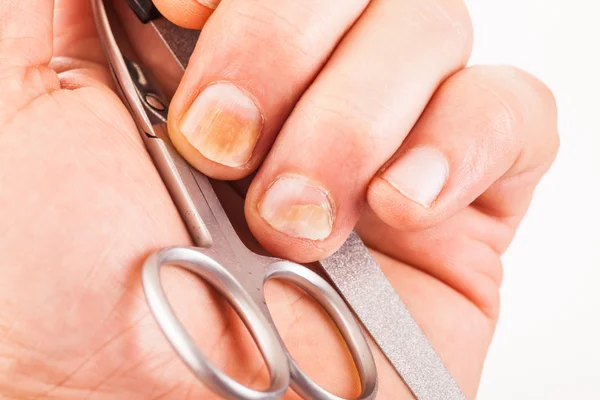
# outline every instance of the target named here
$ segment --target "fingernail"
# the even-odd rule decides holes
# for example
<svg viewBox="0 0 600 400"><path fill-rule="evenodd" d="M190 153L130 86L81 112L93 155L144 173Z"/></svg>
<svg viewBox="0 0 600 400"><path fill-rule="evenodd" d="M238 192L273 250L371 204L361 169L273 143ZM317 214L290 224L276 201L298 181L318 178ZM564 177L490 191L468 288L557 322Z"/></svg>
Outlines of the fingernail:
<svg viewBox="0 0 600 400"><path fill-rule="evenodd" d="M215 83L205 88L195 100L183 117L180 124L180 130L192 146L208 159L220 164L232 167L240 167L249 161L251 157L263 127L263 118L253 101L243 92L235 86L227 83Z"/></svg>
<svg viewBox="0 0 600 400"><path fill-rule="evenodd" d="M444 155L438 151L427 147L418 147L406 153L388 167L381 176L405 196L415 202L420 204L429 209L440 193L447 181L449 168L448 163Z"/></svg>
<svg viewBox="0 0 600 400"><path fill-rule="evenodd" d="M299 176L281 176L268 188L258 206L259 212L263 219L276 230L293 237L315 240L323 240L331 234L332 230L334 215L332 204L327 193L324 189L309 183L307 179Z"/></svg>
<svg viewBox="0 0 600 400"><path fill-rule="evenodd" d="M220 2L220 0L197 0L200 4L208 8L212 9L216 9L216 8Z"/></svg>

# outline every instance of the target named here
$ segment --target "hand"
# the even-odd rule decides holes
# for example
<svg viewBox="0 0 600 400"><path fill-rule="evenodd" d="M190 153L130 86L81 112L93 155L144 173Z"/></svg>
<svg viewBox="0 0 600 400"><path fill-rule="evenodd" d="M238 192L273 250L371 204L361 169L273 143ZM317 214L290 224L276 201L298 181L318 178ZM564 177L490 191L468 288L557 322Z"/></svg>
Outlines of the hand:
<svg viewBox="0 0 600 400"><path fill-rule="evenodd" d="M315 260L335 251L358 221L357 229L466 394L474 399L482 366L498 314L498 288L501 278L500 255L508 246L533 194L534 187L552 162L558 146L555 108L551 93L533 77L509 67L464 67L471 47L471 29L464 6L457 1L376 0L224 1L215 11L194 0L156 0L163 13L181 25L200 27L213 12L172 105L169 126L177 147L189 162L211 177L239 179L260 167L246 198L246 216L255 236L273 253L299 261ZM0 353L0 398L94 399L213 398L176 357L149 314L140 286L140 263L151 252L163 246L190 244L187 233L139 138L129 114L114 93L86 0L0 0ZM165 273L166 287L178 313L215 363L241 382L259 386L268 380L259 354L238 318L211 290L177 270ZM268 286L270 308L292 354L315 381L342 397L357 394L357 381L348 355L321 309L294 288L274 282ZM410 393L374 346L380 380L380 399L410 399Z"/></svg>

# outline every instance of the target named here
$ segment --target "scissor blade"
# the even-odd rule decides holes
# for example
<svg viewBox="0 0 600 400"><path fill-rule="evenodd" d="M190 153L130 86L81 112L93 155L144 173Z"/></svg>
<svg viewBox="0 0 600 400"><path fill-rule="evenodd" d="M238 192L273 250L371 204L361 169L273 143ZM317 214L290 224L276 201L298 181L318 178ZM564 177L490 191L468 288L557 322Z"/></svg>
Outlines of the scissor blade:
<svg viewBox="0 0 600 400"><path fill-rule="evenodd" d="M168 102L153 83L151 75L137 59L127 35L120 29L120 21L116 11L112 6L112 2L101 0L92 0L91 2L98 33L124 103L128 106L148 151L172 198L180 212L196 245L202 247L212 245L212 237L204 223L208 218L211 211L202 194L193 171L172 146L166 131L166 120L168 109Z"/></svg>
<svg viewBox="0 0 600 400"><path fill-rule="evenodd" d="M465 396L409 312L405 305L356 233L352 233L340 250L320 263L324 270L347 303L357 316L404 381L418 400L464 400ZM200 32L179 28L162 18L151 22L182 68L186 67Z"/></svg>
<svg viewBox="0 0 600 400"><path fill-rule="evenodd" d="M187 66L196 44L199 37L200 31L181 28L173 24L164 18L158 18L150 22L169 49L181 67L185 69Z"/></svg>
<svg viewBox="0 0 600 400"><path fill-rule="evenodd" d="M183 29L173 24L161 16L151 0L126 0L131 9L137 16L139 20L145 24L149 22L156 30L160 37L164 40L172 54L182 68L186 68L199 36L200 31L196 30Z"/></svg>

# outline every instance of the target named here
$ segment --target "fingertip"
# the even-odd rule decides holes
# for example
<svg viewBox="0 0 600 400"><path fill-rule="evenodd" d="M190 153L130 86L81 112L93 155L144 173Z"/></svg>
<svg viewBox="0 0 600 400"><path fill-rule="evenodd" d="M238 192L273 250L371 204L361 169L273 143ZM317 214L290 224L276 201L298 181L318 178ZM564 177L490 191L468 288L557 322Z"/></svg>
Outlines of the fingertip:
<svg viewBox="0 0 600 400"><path fill-rule="evenodd" d="M218 0L153 0L156 7L161 13L165 17L175 24L187 29L202 29L204 25L218 4Z"/></svg>
<svg viewBox="0 0 600 400"><path fill-rule="evenodd" d="M335 240L337 235L333 235L325 241L304 239L292 237L274 229L261 217L254 204L246 202L245 214L248 225L254 237L269 254L275 257L299 263L309 263L321 260L333 254L343 241ZM341 243L336 247L335 243L339 241Z"/></svg>
<svg viewBox="0 0 600 400"><path fill-rule="evenodd" d="M172 142L180 154L193 166L206 175L219 180L240 180L255 171L263 156L269 143L263 140L264 118L263 114L253 98L237 86L227 82L212 82L197 93L191 90L184 79L171 104L168 118L169 132ZM193 65L188 71L195 72Z"/></svg>
<svg viewBox="0 0 600 400"><path fill-rule="evenodd" d="M307 263L324 259L340 247L349 233L348 221L337 218L337 208L332 199L316 184L296 176L282 175L269 184L264 184L259 173L253 182L246 197L245 212L247 223L254 236L269 253L278 257L301 263Z"/></svg>
<svg viewBox="0 0 600 400"><path fill-rule="evenodd" d="M411 230L428 228L436 220L435 215L440 213L440 206L437 201L448 183L450 169L447 156L435 147L430 145L419 145L402 152L373 179L368 189L367 198L369 204L378 215L387 223L399 229Z"/></svg>
<svg viewBox="0 0 600 400"><path fill-rule="evenodd" d="M247 177L256 170L247 166L243 166L234 168L223 165L210 160L205 157L193 146L189 142L184 135L179 132L179 130L170 126L169 129L169 136L173 145L177 151L191 166L210 178L226 181L236 181Z"/></svg>

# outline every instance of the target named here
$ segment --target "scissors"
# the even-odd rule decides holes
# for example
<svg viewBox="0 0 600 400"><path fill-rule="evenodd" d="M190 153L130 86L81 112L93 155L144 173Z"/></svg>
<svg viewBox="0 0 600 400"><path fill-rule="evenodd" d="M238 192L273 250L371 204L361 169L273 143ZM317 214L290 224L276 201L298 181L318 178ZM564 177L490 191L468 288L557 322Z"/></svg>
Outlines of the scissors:
<svg viewBox="0 0 600 400"><path fill-rule="evenodd" d="M218 395L228 399L277 399L282 397L290 386L305 399L341 399L318 385L302 371L287 350L273 322L265 302L264 285L268 279L279 279L293 284L311 295L327 312L335 323L352 355L361 383L360 400L375 399L378 383L374 359L361 328L342 298L326 280L306 267L289 261L257 254L251 251L238 236L219 200L209 179L191 166L179 155L170 142L166 123L169 104L147 69L139 63L126 40L127 36L119 28L120 21L110 1L91 0L98 31L121 96L128 107L149 153L191 235L196 247L173 247L162 249L148 257L143 266L142 280L145 294L156 321L175 350L197 378ZM174 313L168 301L160 280L160 268L166 265L178 266L200 276L220 293L236 311L252 335L266 363L270 376L270 384L266 390L258 390L242 385L217 368L198 348Z"/></svg>

